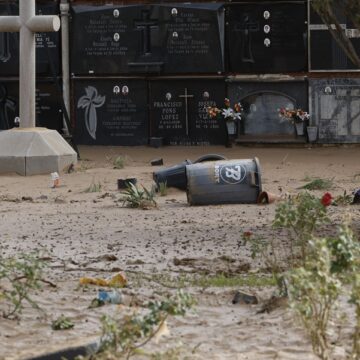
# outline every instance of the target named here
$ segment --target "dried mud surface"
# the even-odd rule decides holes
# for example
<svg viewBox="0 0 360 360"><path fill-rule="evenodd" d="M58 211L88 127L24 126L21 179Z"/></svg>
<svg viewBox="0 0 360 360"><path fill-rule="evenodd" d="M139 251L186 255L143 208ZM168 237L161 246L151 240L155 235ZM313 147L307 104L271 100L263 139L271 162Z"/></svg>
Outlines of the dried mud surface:
<svg viewBox="0 0 360 360"><path fill-rule="evenodd" d="M98 339L100 328L99 317L104 313L121 315L124 306L110 305L95 309L87 309L97 292L97 287L79 288L79 278L83 276L109 277L120 270L128 276L129 286L123 290L126 305L141 305L151 298L161 298L174 291L171 279L199 274L209 276L219 273L234 275L256 273L263 267L261 260L251 260L250 249L242 244L241 235L244 231L251 231L264 237L276 236L280 244L286 245L286 235L271 229L275 206L242 205L188 206L185 192L169 188L167 196L157 198L159 208L148 210L123 208L116 182L118 178L136 177L139 183L149 188L152 183L152 172L160 167L150 167L150 160L161 157L167 167L187 159L194 160L203 154L218 153L231 158L243 159L259 157L262 169L263 188L276 194L297 193L307 177L333 178L334 188L330 191L336 196L360 187L359 147L299 148L276 148L168 147L157 149L141 147L80 147L82 159L76 166L74 173L60 175L60 188L52 189L50 175L23 177L12 174L0 176L0 249L3 255L13 255L40 249L49 260L45 278L58 286L54 289L45 284L34 297L45 312L47 317L27 306L19 320L0 319L0 360L27 359L40 354ZM271 295L272 288L240 288L259 297L260 305L233 305L231 301L237 288L191 288L187 289L196 297L198 304L193 312L182 318L174 318L169 321L170 336L160 339L159 344L149 344L149 351L162 351L173 348L179 349L180 358L186 355L193 359L313 359L310 344L289 311L283 305L268 314L256 314L263 301ZM329 209L334 224L339 222L344 213L351 212L355 225L359 226L360 206L344 206ZM64 331L51 331L50 322L62 314L71 317L75 323L75 329ZM127 156L124 169L113 169L112 160L119 155ZM85 193L91 182L102 183L101 192ZM0 301L0 310L5 310L5 304Z"/></svg>

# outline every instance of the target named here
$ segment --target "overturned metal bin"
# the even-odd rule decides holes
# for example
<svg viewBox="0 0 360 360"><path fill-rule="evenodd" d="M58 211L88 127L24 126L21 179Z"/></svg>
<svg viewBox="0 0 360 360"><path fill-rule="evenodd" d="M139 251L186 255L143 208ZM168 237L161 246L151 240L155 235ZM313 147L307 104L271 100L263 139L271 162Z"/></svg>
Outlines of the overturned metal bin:
<svg viewBox="0 0 360 360"><path fill-rule="evenodd" d="M257 199L262 190L261 175L261 170L259 161L256 157L253 159L239 159L193 164L186 166L187 186L187 197L189 205L231 204L232 203L257 203Z"/></svg>
<svg viewBox="0 0 360 360"><path fill-rule="evenodd" d="M192 163L190 160L186 160L179 164L175 165L171 167L165 168L153 173L153 178L158 187L160 186L160 183L165 183L169 187L174 187L182 190L186 190L187 186L186 171L186 166Z"/></svg>

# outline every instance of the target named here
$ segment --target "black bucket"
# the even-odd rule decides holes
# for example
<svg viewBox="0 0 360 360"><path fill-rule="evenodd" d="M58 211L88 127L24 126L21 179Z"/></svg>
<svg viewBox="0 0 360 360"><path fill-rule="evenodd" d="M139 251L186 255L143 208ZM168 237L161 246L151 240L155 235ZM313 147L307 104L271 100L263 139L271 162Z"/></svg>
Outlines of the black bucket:
<svg viewBox="0 0 360 360"><path fill-rule="evenodd" d="M136 185L137 181L137 179L135 178L128 178L126 179L119 179L117 180L118 186L118 190L125 189L131 186L129 185L131 184Z"/></svg>
<svg viewBox="0 0 360 360"><path fill-rule="evenodd" d="M167 187L174 187L182 190L186 190L187 186L186 166L191 164L191 160L186 160L180 164L154 172L153 174L153 178L158 187L160 183L166 183Z"/></svg>
<svg viewBox="0 0 360 360"><path fill-rule="evenodd" d="M260 165L258 159L229 160L201 163L186 166L187 181L188 185L187 192L188 201L190 205L202 205L236 203L257 203L258 197L262 190Z"/></svg>

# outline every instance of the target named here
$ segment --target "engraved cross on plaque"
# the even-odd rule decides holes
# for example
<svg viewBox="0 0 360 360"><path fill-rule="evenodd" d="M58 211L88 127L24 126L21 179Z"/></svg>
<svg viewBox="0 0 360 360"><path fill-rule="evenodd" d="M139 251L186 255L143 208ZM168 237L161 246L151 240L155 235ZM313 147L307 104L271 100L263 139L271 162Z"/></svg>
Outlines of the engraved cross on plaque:
<svg viewBox="0 0 360 360"><path fill-rule="evenodd" d="M35 15L35 0L19 0L19 16L0 16L0 32L20 32L20 77L19 81L20 109L20 128L27 128L35 127L35 92L36 70L35 66L36 62L35 53L36 53L35 32L49 32L58 31L60 27L60 19L56 16Z"/></svg>
<svg viewBox="0 0 360 360"><path fill-rule="evenodd" d="M143 54L146 55L151 53L151 29L157 28L158 26L158 21L156 20L150 19L149 11L145 10L144 9L141 13L142 20L135 20L134 23L137 29L142 30L142 34Z"/></svg>
<svg viewBox="0 0 360 360"><path fill-rule="evenodd" d="M240 24L239 22L235 28L235 31L240 32L241 32L242 52L242 61L245 62L249 62L254 63L254 60L252 52L252 38L251 34L252 32L256 32L259 30L259 26L258 22L251 21L249 15L244 15L242 20Z"/></svg>
<svg viewBox="0 0 360 360"><path fill-rule="evenodd" d="M195 96L193 95L188 94L188 90L189 89L185 88L185 91L183 95L179 95L180 98L184 98L185 100L185 116L186 134L188 137L189 133L189 125L188 108L188 98L192 98Z"/></svg>

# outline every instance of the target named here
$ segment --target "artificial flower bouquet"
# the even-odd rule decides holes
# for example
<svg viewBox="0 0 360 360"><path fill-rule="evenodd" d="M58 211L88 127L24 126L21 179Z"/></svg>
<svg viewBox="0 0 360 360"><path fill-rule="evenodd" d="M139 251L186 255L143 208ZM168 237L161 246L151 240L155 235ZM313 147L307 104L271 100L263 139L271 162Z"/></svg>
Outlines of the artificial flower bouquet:
<svg viewBox="0 0 360 360"><path fill-rule="evenodd" d="M232 108L229 98L225 98L224 103L225 107L221 109L216 107L208 107L207 110L208 115L212 118L219 117L217 116L221 116L226 120L233 120L231 121L241 120L241 114L243 110L242 106L241 106L240 102L234 104Z"/></svg>
<svg viewBox="0 0 360 360"><path fill-rule="evenodd" d="M294 123L300 123L305 121L309 119L310 117L308 113L301 109L293 109L281 108L279 111L279 116L283 119L289 120L290 121Z"/></svg>

